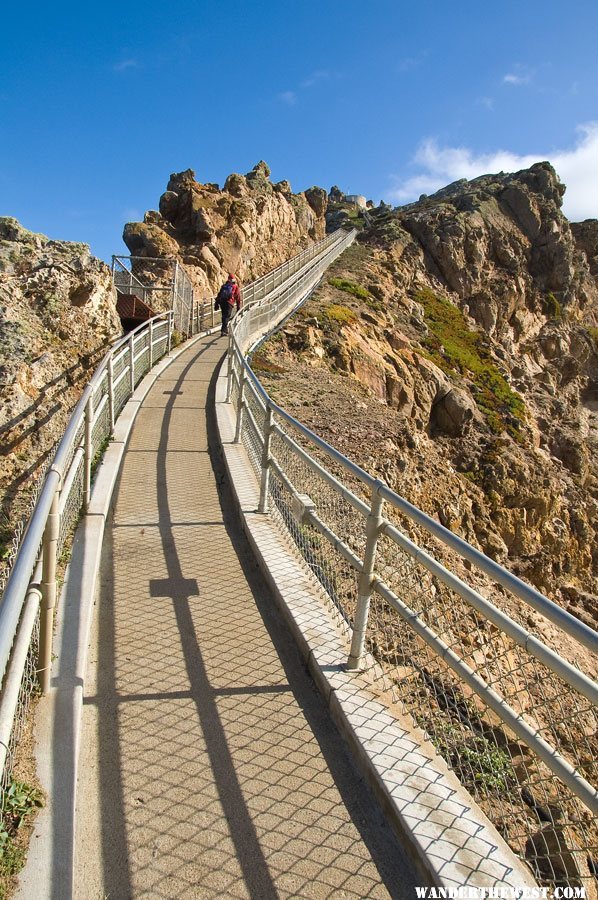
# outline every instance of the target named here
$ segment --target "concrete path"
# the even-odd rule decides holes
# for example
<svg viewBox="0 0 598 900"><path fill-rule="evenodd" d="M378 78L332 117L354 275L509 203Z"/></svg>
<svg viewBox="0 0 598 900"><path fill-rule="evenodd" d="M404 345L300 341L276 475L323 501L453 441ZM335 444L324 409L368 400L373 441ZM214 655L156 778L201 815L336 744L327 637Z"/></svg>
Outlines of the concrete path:
<svg viewBox="0 0 598 900"><path fill-rule="evenodd" d="M214 370L226 347L213 335L190 347L156 382L139 411L124 461L111 528L107 529L101 586L84 703L77 820L75 898L161 898L412 897L418 879L354 767L265 585L236 519L216 447L213 417Z"/></svg>

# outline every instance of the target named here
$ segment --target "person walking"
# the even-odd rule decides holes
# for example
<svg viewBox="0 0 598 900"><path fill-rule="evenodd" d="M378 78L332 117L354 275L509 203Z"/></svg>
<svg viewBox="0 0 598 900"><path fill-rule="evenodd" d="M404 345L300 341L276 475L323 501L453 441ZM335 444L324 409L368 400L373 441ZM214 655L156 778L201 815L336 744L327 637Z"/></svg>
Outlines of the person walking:
<svg viewBox="0 0 598 900"><path fill-rule="evenodd" d="M228 323L233 311L235 304L238 312L240 310L242 303L240 290L237 282L235 276L231 273L226 281L220 289L215 302L215 310L220 309L222 315L221 336L228 335Z"/></svg>

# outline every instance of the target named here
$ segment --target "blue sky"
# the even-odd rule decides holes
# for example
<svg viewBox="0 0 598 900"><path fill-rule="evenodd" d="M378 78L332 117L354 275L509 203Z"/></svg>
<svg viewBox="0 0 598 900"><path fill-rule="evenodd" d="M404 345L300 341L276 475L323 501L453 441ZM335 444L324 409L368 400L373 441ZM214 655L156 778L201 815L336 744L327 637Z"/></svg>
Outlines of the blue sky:
<svg viewBox="0 0 598 900"><path fill-rule="evenodd" d="M16 216L26 227L59 238L85 241L103 259L123 250L122 225L156 206L171 172L192 167L200 181L222 182L231 171L246 172L262 157L271 165L273 181L288 178L296 191L318 184L400 204L460 177L520 168L538 159L550 158L569 187L564 211L572 218L598 217L598 3L594 0L507 0L490 4L472 0L408 0L343 0L246 3L131 0L127 3L14 3L3 10L3 33L0 37L0 214Z"/></svg>

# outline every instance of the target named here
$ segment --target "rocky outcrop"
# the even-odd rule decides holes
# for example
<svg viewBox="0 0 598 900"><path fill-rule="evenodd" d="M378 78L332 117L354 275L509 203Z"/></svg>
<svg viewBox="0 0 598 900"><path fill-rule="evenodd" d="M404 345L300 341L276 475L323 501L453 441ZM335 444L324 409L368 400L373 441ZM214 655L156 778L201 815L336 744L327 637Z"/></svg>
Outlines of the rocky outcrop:
<svg viewBox="0 0 598 900"><path fill-rule="evenodd" d="M242 282L253 280L298 252L309 243L322 237L325 232L326 192L315 186L300 194L293 194L288 180L270 184L270 168L262 160L247 175L229 174L222 190L215 183L200 184L191 169L171 175L166 191L160 198L158 211L150 210L145 214L144 221L125 225L123 237L132 255L144 257L168 257L182 260L200 297L212 297L229 272L233 271Z"/></svg>
<svg viewBox="0 0 598 900"><path fill-rule="evenodd" d="M364 467L381 475L400 493L544 591L584 621L596 623L598 583L595 530L598 510L598 401L596 221L570 225L560 209L564 188L549 163L540 163L525 171L458 182L405 208L372 210L356 244L337 261L325 284L287 328L283 338L266 348L267 359L283 372L264 376L278 399ZM335 190L327 214L343 208Z"/></svg>
<svg viewBox="0 0 598 900"><path fill-rule="evenodd" d="M571 223L571 227L572 233L578 248L584 253L592 275L596 279L598 279L598 219L591 219L578 223Z"/></svg>
<svg viewBox="0 0 598 900"><path fill-rule="evenodd" d="M0 427L2 435L0 461L1 544L8 539L27 501L27 495L37 471L62 433L69 413L79 397L83 386L108 345L121 334L109 266L91 256L87 245L53 240L27 231L14 218L0 218Z"/></svg>

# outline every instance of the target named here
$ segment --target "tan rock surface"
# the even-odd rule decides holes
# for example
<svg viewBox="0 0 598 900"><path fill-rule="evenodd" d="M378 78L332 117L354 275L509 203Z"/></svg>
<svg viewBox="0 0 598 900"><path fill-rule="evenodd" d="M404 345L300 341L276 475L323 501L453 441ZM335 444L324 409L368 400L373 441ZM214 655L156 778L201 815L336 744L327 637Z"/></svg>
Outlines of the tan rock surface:
<svg viewBox="0 0 598 900"><path fill-rule="evenodd" d="M125 226L123 237L132 255L145 257L166 256L178 258L184 265L200 298L213 297L229 272L233 271L242 283L253 280L297 253L311 242L324 236L327 195L321 188L313 187L304 193L292 194L289 182L270 183L270 168L262 160L246 175L230 174L221 191L216 184L200 184L191 169L171 175L166 192L160 197L159 210L147 212L143 223L130 223ZM137 266L142 278L143 267Z"/></svg>
<svg viewBox="0 0 598 900"><path fill-rule="evenodd" d="M359 242L339 259L316 295L277 339L266 346L266 357L284 370L265 377L275 396L353 459L384 478L403 495L437 518L451 508L451 528L557 600L582 620L595 623L598 612L598 574L594 555L597 502L598 358L594 322L598 306L598 287L592 273L593 223L571 227L559 209L564 188L546 162L514 175L488 176L450 186L420 202L392 211L383 206L372 212L372 224L363 230ZM441 314L450 322L442 345L435 318ZM471 371L469 353L475 352L480 372Z"/></svg>
<svg viewBox="0 0 598 900"><path fill-rule="evenodd" d="M54 240L25 230L14 218L0 218L0 428L2 436L0 458L0 542L4 551L16 525L27 506L27 499L40 467L61 435L69 415L90 375L105 350L121 333L109 267L91 255L87 245Z"/></svg>

